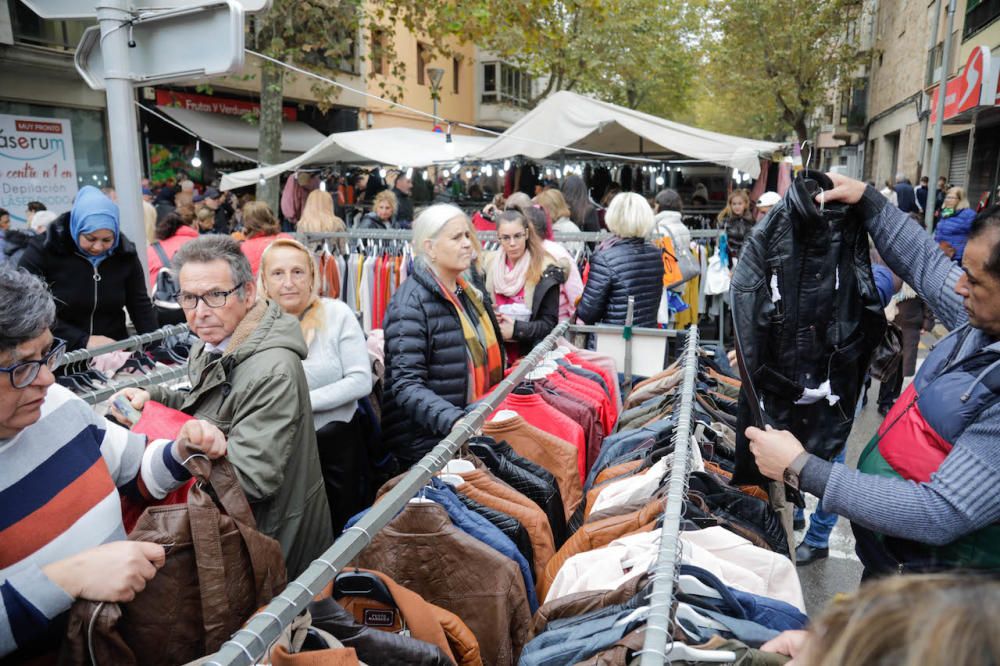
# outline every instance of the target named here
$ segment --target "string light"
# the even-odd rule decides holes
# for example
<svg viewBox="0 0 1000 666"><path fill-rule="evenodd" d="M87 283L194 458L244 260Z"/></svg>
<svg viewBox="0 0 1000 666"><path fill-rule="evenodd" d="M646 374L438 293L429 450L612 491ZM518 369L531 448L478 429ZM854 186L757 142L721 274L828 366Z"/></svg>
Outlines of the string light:
<svg viewBox="0 0 1000 666"><path fill-rule="evenodd" d="M510 160L504 160L503 167L503 169L505 172L510 170L511 166L511 164Z"/></svg>
<svg viewBox="0 0 1000 666"><path fill-rule="evenodd" d="M202 165L202 161L200 155L200 140L196 140L196 145L194 154L191 160L192 167L196 168L200 168Z"/></svg>

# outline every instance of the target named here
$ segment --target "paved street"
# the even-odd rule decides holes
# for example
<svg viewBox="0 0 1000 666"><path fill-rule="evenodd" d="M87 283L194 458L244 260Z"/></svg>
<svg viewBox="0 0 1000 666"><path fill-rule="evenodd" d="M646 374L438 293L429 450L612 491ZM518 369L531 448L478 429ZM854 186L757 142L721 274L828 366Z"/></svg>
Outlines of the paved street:
<svg viewBox="0 0 1000 666"><path fill-rule="evenodd" d="M855 553L853 535L848 521L840 518L831 536L829 558L798 569L805 597L808 616L815 617L836 593L856 591L860 581L862 567ZM877 410L878 382L873 381L869 393L869 401L855 425L848 443L847 464L854 468L862 451L883 420ZM924 334L918 358L918 369L929 347L937 338L930 334ZM817 499L807 495L807 519L817 504ZM796 532L796 546L801 540L805 531ZM908 379L904 384L904 389L909 383Z"/></svg>

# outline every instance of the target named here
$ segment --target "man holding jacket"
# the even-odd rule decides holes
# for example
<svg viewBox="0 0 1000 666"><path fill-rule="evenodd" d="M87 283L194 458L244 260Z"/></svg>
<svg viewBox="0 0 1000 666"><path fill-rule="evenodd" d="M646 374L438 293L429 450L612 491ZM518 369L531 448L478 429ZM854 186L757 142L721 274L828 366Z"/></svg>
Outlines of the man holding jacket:
<svg viewBox="0 0 1000 666"><path fill-rule="evenodd" d="M137 410L151 399L219 426L229 441L229 460L233 464L256 519L258 529L281 543L290 579L296 577L334 541L333 528L320 467L308 387L301 361L308 354L298 321L284 312L277 303L258 297L249 262L236 241L225 235L206 235L185 244L172 259L181 285L177 300L184 310L191 331L200 339L191 349L188 371L191 391L179 391L160 386L123 390Z"/></svg>
<svg viewBox="0 0 1000 666"><path fill-rule="evenodd" d="M973 225L962 267L949 260L919 226L864 183L831 173L835 188L824 193L826 202L839 201L857 205L866 217L865 225L885 263L933 307L935 314L952 332L933 349L911 385L898 400L860 458L858 471L808 454L791 432L748 428L746 433L760 470L769 478L789 482L821 498L824 508L851 519L866 575L961 568L988 569L1000 568L1000 493L993 492L1000 484L1000 280L1000 208L994 207L981 213Z"/></svg>

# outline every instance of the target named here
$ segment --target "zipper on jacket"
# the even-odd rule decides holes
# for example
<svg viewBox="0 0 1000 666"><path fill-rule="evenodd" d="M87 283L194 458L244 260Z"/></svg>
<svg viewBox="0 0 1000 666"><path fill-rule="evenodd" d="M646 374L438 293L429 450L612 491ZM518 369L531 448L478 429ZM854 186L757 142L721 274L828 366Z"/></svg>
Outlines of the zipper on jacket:
<svg viewBox="0 0 1000 666"><path fill-rule="evenodd" d="M96 309L98 301L98 285L101 280L101 277L99 271L99 267L95 265L93 269L94 293L92 310L90 316L89 332L88 343L89 341L89 337L93 337L94 316L95 318Z"/></svg>

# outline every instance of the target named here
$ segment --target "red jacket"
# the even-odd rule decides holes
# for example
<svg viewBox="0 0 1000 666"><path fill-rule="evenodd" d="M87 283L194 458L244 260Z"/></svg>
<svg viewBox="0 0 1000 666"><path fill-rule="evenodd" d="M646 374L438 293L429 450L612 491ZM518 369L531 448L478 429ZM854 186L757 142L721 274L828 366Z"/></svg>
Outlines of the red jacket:
<svg viewBox="0 0 1000 666"><path fill-rule="evenodd" d="M159 242L168 258L172 260L173 256L183 245L199 236L199 232L191 227L187 226L180 226L174 235L167 239ZM153 248L151 243L147 250L147 254L150 290L155 284L157 272L163 267L163 263L155 248Z"/></svg>

